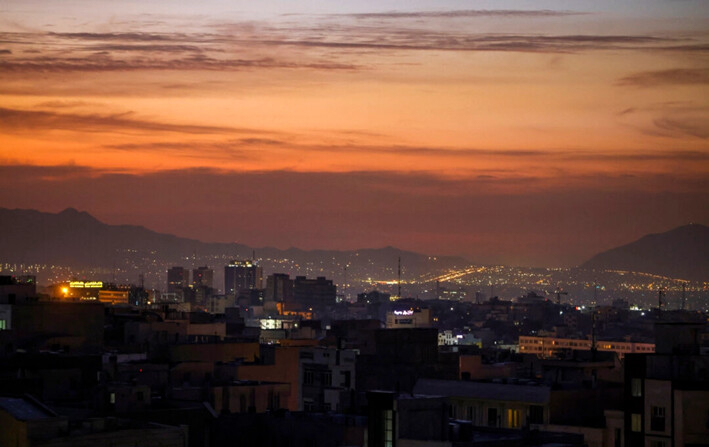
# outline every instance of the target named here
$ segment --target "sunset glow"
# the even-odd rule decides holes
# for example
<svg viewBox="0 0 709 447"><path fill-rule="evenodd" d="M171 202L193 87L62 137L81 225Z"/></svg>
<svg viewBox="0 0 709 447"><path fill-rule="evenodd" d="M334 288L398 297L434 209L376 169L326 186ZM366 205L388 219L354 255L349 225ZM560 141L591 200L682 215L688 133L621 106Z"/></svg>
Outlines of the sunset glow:
<svg viewBox="0 0 709 447"><path fill-rule="evenodd" d="M709 223L709 9L703 1L563 2L559 1L271 2L64 2L8 0L0 8L0 206L57 211L69 206L86 210L108 223L130 223L197 239L304 248L352 248L390 245L435 254L458 254L483 262L506 262L530 265L574 265L599 250L691 221Z"/></svg>

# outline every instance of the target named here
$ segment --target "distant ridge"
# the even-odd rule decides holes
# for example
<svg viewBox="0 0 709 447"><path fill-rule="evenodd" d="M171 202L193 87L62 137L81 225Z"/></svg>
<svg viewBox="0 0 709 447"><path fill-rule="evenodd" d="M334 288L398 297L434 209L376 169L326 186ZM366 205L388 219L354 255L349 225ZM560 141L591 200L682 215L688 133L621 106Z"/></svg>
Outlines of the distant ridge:
<svg viewBox="0 0 709 447"><path fill-rule="evenodd" d="M631 243L597 254L581 266L580 268L600 270L624 270L650 273L675 278L709 282L709 227L699 224L688 224L663 233L647 235Z"/></svg>
<svg viewBox="0 0 709 447"><path fill-rule="evenodd" d="M57 213L47 213L34 210L0 208L0 262L32 264L45 264L85 268L90 267L112 267L143 263L135 269L147 269L153 260L181 265L189 265L187 258L197 252L202 259L212 259L211 266L218 269L225 264L227 259L250 257L254 248L243 244L231 243L209 243L156 232L141 226L129 225L110 225L101 222L88 213L69 208ZM436 257L435 261L427 255L388 247L377 249L345 250L303 250L296 248L282 250L271 247L255 248L259 258L287 258L300 263L336 258L343 265L349 264L354 271L365 266L380 265L383 270L395 268L396 258L400 256L408 274L419 274L435 268L461 267L469 263L464 259L457 257ZM129 250L140 250L138 256Z"/></svg>

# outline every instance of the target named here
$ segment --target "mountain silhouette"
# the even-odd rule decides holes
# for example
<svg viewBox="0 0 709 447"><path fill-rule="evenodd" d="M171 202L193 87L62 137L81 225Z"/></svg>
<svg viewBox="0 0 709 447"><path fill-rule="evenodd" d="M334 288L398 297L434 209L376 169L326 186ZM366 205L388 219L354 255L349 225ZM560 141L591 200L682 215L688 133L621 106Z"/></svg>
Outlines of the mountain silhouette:
<svg viewBox="0 0 709 447"><path fill-rule="evenodd" d="M688 224L663 233L647 235L631 243L597 254L580 267L587 269L602 270L623 270L650 273L675 278L699 281L709 281L709 227L699 224Z"/></svg>
<svg viewBox="0 0 709 447"><path fill-rule="evenodd" d="M150 263L173 263L177 265L190 265L187 259L197 253L202 260L211 259L210 266L219 270L229 259L250 258L254 248L239 243L211 243L156 232L141 226L129 225L110 225L101 222L89 214L72 208L56 213L47 213L34 210L0 208L0 263L45 264L81 268L126 266L130 264L139 270L149 268ZM389 247L346 251L334 250L305 250L294 248L283 250L272 247L255 248L259 258L287 258L297 264L315 263L332 259L334 264L347 265L352 273L365 270L371 272L379 268L389 276L396 270L397 257L401 258L407 274L417 275L434 270L464 266L469 264L465 259L458 257L431 257L427 255Z"/></svg>

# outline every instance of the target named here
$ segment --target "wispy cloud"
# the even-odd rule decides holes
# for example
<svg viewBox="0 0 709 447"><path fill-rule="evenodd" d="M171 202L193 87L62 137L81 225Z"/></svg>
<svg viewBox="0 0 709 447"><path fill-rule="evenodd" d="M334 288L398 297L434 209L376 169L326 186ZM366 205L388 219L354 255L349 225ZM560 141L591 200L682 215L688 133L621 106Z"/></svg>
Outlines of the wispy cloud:
<svg viewBox="0 0 709 447"><path fill-rule="evenodd" d="M194 125L183 125L156 121L138 118L132 113L108 114L84 114L62 113L51 111L40 111L5 108L0 108L0 129L6 132L11 132L33 130L66 130L80 132L164 132L192 134L215 134L245 132L253 132L250 130L225 127Z"/></svg>
<svg viewBox="0 0 709 447"><path fill-rule="evenodd" d="M664 117L654 120L654 124L659 131L663 132L669 136L690 136L705 139L709 138L709 117L690 116L688 117Z"/></svg>
<svg viewBox="0 0 709 447"><path fill-rule="evenodd" d="M115 71L156 70L187 70L226 71L265 68L335 70L354 70L361 67L350 64L344 64L333 62L309 62L301 63L271 58L245 59L232 59L226 58L220 59L198 55L187 57L161 60L140 58L136 59L118 59L105 55L100 54L91 56L74 58L52 57L39 57L28 59L0 60L0 70L17 73L48 72L92 72Z"/></svg>
<svg viewBox="0 0 709 447"><path fill-rule="evenodd" d="M709 69L695 69L680 68L676 69L653 71L648 71L636 73L621 78L618 82L618 85L640 87L652 87L672 85L686 85L709 84Z"/></svg>

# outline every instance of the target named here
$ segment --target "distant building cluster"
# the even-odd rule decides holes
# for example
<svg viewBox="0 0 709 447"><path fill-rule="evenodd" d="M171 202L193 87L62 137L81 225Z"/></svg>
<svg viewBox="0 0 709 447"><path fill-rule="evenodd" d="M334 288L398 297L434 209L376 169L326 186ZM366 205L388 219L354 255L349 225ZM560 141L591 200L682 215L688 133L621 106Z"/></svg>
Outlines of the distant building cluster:
<svg viewBox="0 0 709 447"><path fill-rule="evenodd" d="M376 290L356 290L356 300L343 300L334 281L324 276L309 277L278 272L265 275L257 260L233 260L224 265L223 292L210 266L167 268L164 291L146 289L143 284L121 285L87 278L40 286L32 275L0 276L0 446L154 446L173 447L288 446L475 447L479 446L660 447L708 445L709 433L709 327L706 313L662 307L635 309L621 298L604 305L578 307L559 290L551 297L534 290L510 300L450 290L436 284L436 299L423 300Z"/></svg>

